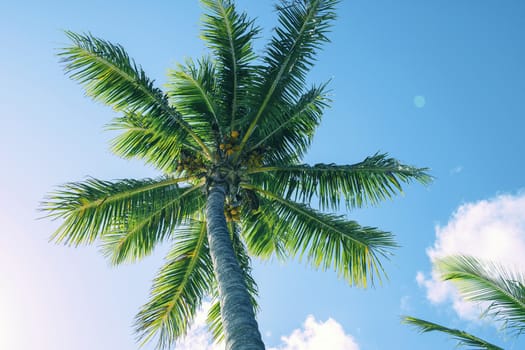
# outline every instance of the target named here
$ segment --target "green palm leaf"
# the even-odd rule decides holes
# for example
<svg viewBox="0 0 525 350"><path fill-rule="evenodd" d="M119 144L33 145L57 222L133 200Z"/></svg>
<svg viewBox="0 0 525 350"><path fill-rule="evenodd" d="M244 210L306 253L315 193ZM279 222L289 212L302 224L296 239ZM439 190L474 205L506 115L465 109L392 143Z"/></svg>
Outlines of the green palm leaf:
<svg viewBox="0 0 525 350"><path fill-rule="evenodd" d="M517 270L513 270L493 262L485 262L470 256L449 256L436 261L436 266L441 275L443 280L451 281L458 289L460 293L466 300L486 302L490 302L485 314L503 322L505 328L520 333L525 331L525 275Z"/></svg>
<svg viewBox="0 0 525 350"><path fill-rule="evenodd" d="M156 217L158 225L152 238L160 239L170 232L173 227L179 224L196 210L202 204L194 200L186 203L191 205L185 206L186 202L173 202L174 198L186 192L189 188L178 185L186 179L168 177L158 180L121 180L114 182L98 180L92 178L85 181L67 184L48 196L46 201L42 203L41 209L46 212L48 217L64 219L62 224L52 236L52 240L70 245L93 243L99 236L119 232L126 221L132 222L151 214L156 209L171 203L170 212Z"/></svg>
<svg viewBox="0 0 525 350"><path fill-rule="evenodd" d="M253 210L248 205L243 208L242 223L243 230L242 234L250 253L259 258L266 259L270 258L273 254L280 258L286 258L286 250L284 246L284 238L274 227L275 223L280 221L280 217L274 209L272 205L272 201L264 197L258 198L258 206L257 210Z"/></svg>
<svg viewBox="0 0 525 350"><path fill-rule="evenodd" d="M262 167L248 172L252 174L264 173L256 179L272 191L303 202L309 203L314 196L318 197L321 209L338 209L343 198L348 208L361 207L366 204L376 204L402 191L402 183L409 183L415 180L425 184L431 181L426 168L421 168L405 165L385 154L377 154L359 163L351 165L317 164L313 166L307 165L289 165Z"/></svg>
<svg viewBox="0 0 525 350"><path fill-rule="evenodd" d="M206 321L209 329L215 342L218 343L224 340L223 323L222 325L221 312L220 303L217 296L215 296L213 303L208 312Z"/></svg>
<svg viewBox="0 0 525 350"><path fill-rule="evenodd" d="M205 200L201 186L188 187L177 193L173 191L165 202L159 200L155 200L140 208L140 212L132 212L124 217L117 218L112 226L111 230L102 236L102 245L105 255L110 257L112 263L117 264L137 261L152 252L158 242L175 231L180 224L184 224L189 216L202 210Z"/></svg>
<svg viewBox="0 0 525 350"><path fill-rule="evenodd" d="M199 145L204 153L209 156L210 152L201 139L181 117L168 103L167 97L160 89L153 87L153 81L148 78L140 67L136 65L120 45L115 45L90 35L82 35L67 31L66 34L75 45L62 49L59 55L65 65L65 70L71 78L80 82L85 88L88 95L101 102L111 106L118 111L138 113L149 116L149 120L156 130L167 130L176 135L179 140L185 140L188 133L195 143Z"/></svg>
<svg viewBox="0 0 525 350"><path fill-rule="evenodd" d="M245 112L242 108L250 88L253 70L251 64L256 57L252 48L252 41L260 30L254 26L253 21L248 19L245 13L238 13L233 2L226 0L213 1L209 0L202 0L203 4L208 11L203 18L203 38L213 52L219 66L218 75L223 104L225 108L225 117L230 118L224 122L233 130L237 118L242 117Z"/></svg>
<svg viewBox="0 0 525 350"><path fill-rule="evenodd" d="M173 347L177 338L185 334L195 315L196 311L201 304L203 298L206 294L211 292L211 287L213 283L213 270L208 249L206 223L198 220L192 220L189 226L182 226L175 232L174 245L167 257L167 261L154 280L149 301L145 304L137 315L135 321L135 328L139 338L143 344L157 336L159 348Z"/></svg>
<svg viewBox="0 0 525 350"><path fill-rule="evenodd" d="M290 201L270 192L251 185L242 185L246 188L255 191L270 200L272 209L269 208L265 210L275 210L276 214L271 217L278 217L280 221L272 222L273 231L282 239L289 254L293 256L305 257L314 267L326 269L331 268L353 285L366 287L369 282L373 283L376 276L380 282L384 273L379 257L388 256L396 245L391 234L371 227L363 227L353 221L347 221L343 217L330 214L324 214L314 210L305 205Z"/></svg>
<svg viewBox="0 0 525 350"><path fill-rule="evenodd" d="M301 159L311 142L315 131L320 122L323 110L328 106L329 99L326 94L326 84L318 87L314 86L291 105L283 105L281 113L275 113L270 121L269 117L265 122L260 124L257 133L257 142L249 148L252 152L260 149L264 150L265 157L265 162L280 162L292 159L296 160Z"/></svg>
<svg viewBox="0 0 525 350"><path fill-rule="evenodd" d="M179 65L177 70L171 70L168 74L168 94L171 103L181 114L183 119L187 120L191 125L193 130L205 140L215 146L222 137L219 118L223 115L221 108L221 104L215 95L217 90L216 73L216 67L208 58L204 58L196 62L188 59L185 65Z"/></svg>
<svg viewBox="0 0 525 350"><path fill-rule="evenodd" d="M503 350L503 348L497 346L466 332L460 330L448 328L437 324L420 319L408 316L402 317L402 322L413 326L417 328L421 333L425 333L435 331L446 333L450 335L456 340L458 341L458 346L467 346L472 349L485 350Z"/></svg>
<svg viewBox="0 0 525 350"><path fill-rule="evenodd" d="M108 129L122 131L122 133L116 136L111 142L112 150L115 154L127 159L136 158L141 159L150 164L167 173L173 172L178 160L180 159L181 153L190 152L201 157L202 153L197 147L181 142L180 134L176 132L172 132L173 128L167 128L156 126L157 120L150 115L146 115L135 112L126 112L124 117L116 118L108 125Z"/></svg>
<svg viewBox="0 0 525 350"><path fill-rule="evenodd" d="M256 91L260 91L257 107L241 143L242 150L258 124L262 125L267 121L275 125L274 116L280 114L283 100L286 105L293 105L296 100L296 96L301 96L304 89L306 74L313 64L316 52L320 47L322 43L329 41L326 34L335 15L334 9L338 0L310 0L306 1L295 1L288 6L278 7L279 25L275 30L275 34L267 48L263 67L260 73L261 77L255 84Z"/></svg>

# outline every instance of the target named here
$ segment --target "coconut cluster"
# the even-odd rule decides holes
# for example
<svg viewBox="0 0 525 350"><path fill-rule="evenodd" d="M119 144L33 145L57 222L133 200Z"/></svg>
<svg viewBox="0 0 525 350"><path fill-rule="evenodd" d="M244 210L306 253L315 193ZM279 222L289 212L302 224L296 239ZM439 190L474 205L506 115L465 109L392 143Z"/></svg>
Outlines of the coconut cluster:
<svg viewBox="0 0 525 350"><path fill-rule="evenodd" d="M239 222L240 220L240 216L241 214L240 207L236 206L229 205L225 206L225 210L224 212L226 219L227 222L232 222L230 221Z"/></svg>
<svg viewBox="0 0 525 350"><path fill-rule="evenodd" d="M227 156L231 156L232 155L240 150L239 140L240 132L236 130L232 130L234 131L231 131L230 135L224 139L224 142L219 145L219 149L224 152Z"/></svg>
<svg viewBox="0 0 525 350"><path fill-rule="evenodd" d="M205 167L205 165L202 159L190 156L185 154L181 154L180 160L178 161L177 166L176 168L177 172L181 172L185 171L191 173L193 173L199 170L203 170Z"/></svg>

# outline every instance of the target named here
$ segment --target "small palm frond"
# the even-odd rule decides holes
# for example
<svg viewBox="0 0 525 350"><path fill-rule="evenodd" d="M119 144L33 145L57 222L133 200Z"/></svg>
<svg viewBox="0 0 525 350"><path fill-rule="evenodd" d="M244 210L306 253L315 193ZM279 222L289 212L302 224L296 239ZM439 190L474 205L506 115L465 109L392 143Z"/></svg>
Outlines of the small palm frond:
<svg viewBox="0 0 525 350"><path fill-rule="evenodd" d="M260 83L256 82L255 90L259 92L260 99L246 132L241 142L241 151L257 126L264 124L265 120L274 121L273 115L282 113L282 101L287 105L293 105L296 97L301 96L304 89L306 74L314 62L316 52L324 42L329 41L326 34L335 16L335 6L338 0L308 0L304 1L294 1L288 6L277 7L279 25L275 30L275 34L267 48L260 79Z"/></svg>
<svg viewBox="0 0 525 350"><path fill-rule="evenodd" d="M210 156L210 152L201 139L181 117L179 113L169 105L167 97L161 90L153 86L153 81L147 77L141 67L137 66L120 45L115 45L91 35L81 35L66 30L66 34L73 43L73 46L61 49L59 56L65 65L65 70L71 78L80 82L84 87L88 95L99 101L112 107L117 111L138 113L147 116L156 130L163 130L176 133L179 140L185 140L188 134L207 156Z"/></svg>
<svg viewBox="0 0 525 350"><path fill-rule="evenodd" d="M113 130L122 130L123 132L115 137L112 141L111 146L114 153L126 159L135 158L141 159L167 173L173 173L182 152L191 152L195 154L201 154L200 150L191 145L182 143L180 136L177 132L170 132L174 129L159 128L155 126L156 120L149 115L145 115L134 112L126 112L124 117L116 118L108 125L108 129Z"/></svg>
<svg viewBox="0 0 525 350"><path fill-rule="evenodd" d="M102 247L104 254L110 258L113 264L119 264L123 262L134 262L150 254L158 242L177 230L177 226L186 221L189 216L202 210L205 200L202 190L203 185L186 188L170 196L167 201L153 201L144 206L139 212L132 212L128 215L115 220L110 231L102 235Z"/></svg>
<svg viewBox="0 0 525 350"><path fill-rule="evenodd" d="M150 208L161 206L172 201L173 197L184 193L188 188L177 185L187 179L166 177L158 180L121 180L113 182L99 180L91 178L86 181L66 184L48 196L46 201L41 204L41 210L48 212L47 216L54 219L59 218L64 220L62 224L50 238L56 242L71 245L89 244L94 242L99 236L110 232L128 218L140 218L145 213L150 213ZM166 217L162 223L167 225L171 222L175 224L180 222L188 214L187 209L181 209L173 212L173 217Z"/></svg>
<svg viewBox="0 0 525 350"><path fill-rule="evenodd" d="M231 221L228 226L232 240L233 248L240 266L253 307L254 313L256 314L258 310L258 305L257 301L258 293L258 288L256 283L251 274L251 260L242 241L239 236L241 232L240 228ZM216 288L213 288L215 292L213 296L214 302L208 313L207 322L210 331L216 343L224 340L223 326L220 311L221 311Z"/></svg>
<svg viewBox="0 0 525 350"><path fill-rule="evenodd" d="M178 337L186 333L204 296L211 291L214 278L211 259L208 251L206 223L198 220L192 220L189 226L182 226L176 232L173 248L168 255L166 264L163 266L154 280L149 301L145 304L137 315L135 321L135 329L143 345L156 336L158 342L158 348L172 348Z"/></svg>
<svg viewBox="0 0 525 350"><path fill-rule="evenodd" d="M251 79L253 68L251 64L256 57L252 48L252 41L260 30L254 26L253 21L248 19L245 13L237 13L234 3L228 0L201 0L203 4L209 12L204 15L202 36L212 51L219 66L218 73L219 82L221 89L223 102L230 129L233 130L237 118L242 117L244 112L240 109L248 91L246 87L252 83Z"/></svg>
<svg viewBox="0 0 525 350"><path fill-rule="evenodd" d="M247 205L242 212L242 225L243 229L242 234L250 253L255 256L262 259L268 259L274 254L280 258L286 258L286 251L281 233L275 230L274 224L280 220L279 216L272 206L272 202L264 197L258 198L258 207L255 211Z"/></svg>
<svg viewBox="0 0 525 350"><path fill-rule="evenodd" d="M221 104L215 95L217 90L216 73L216 67L208 58L204 58L196 62L188 59L185 65L178 65L177 70L170 70L168 74L168 94L171 104L180 112L182 117L192 128L195 132L203 137L207 137L206 142L214 144L218 144L218 140L222 138L219 119L223 113L220 109Z"/></svg>
<svg viewBox="0 0 525 350"><path fill-rule="evenodd" d="M215 297L212 305L208 312L206 321L209 329L215 342L218 343L224 339L223 327L222 323L220 301L219 303L218 297Z"/></svg>
<svg viewBox="0 0 525 350"><path fill-rule="evenodd" d="M347 221L343 217L318 212L305 205L290 201L266 190L250 185L242 185L246 188L255 191L270 201L270 205L277 214L271 216L280 219L272 224L273 231L283 238L287 250L291 256L298 255L300 259L304 257L316 268L328 269L332 268L352 285L366 287L369 282L374 283L374 276L381 282L384 272L379 256L388 257L396 245L391 234L371 227L363 227L353 221Z"/></svg>
<svg viewBox="0 0 525 350"><path fill-rule="evenodd" d="M467 346L472 349L481 350L503 350L503 348L497 346L466 332L460 330L448 328L437 324L420 319L408 316L402 317L402 322L413 326L418 329L421 333L425 333L435 331L443 332L452 336L452 338L458 341L458 346Z"/></svg>
<svg viewBox="0 0 525 350"><path fill-rule="evenodd" d="M264 167L252 170L252 174L262 173L262 176L257 176L255 181L262 181L262 185L275 193L307 203L315 196L319 198L319 204L322 209L338 209L343 198L348 208L362 207L367 204L376 204L383 200L391 198L396 194L402 191L402 183L409 183L414 180L427 185L432 179L428 174L426 168L418 168L402 164L394 158L389 158L387 154L377 154L359 163L351 165L318 164L313 166L307 165Z"/></svg>
<svg viewBox="0 0 525 350"><path fill-rule="evenodd" d="M328 106L329 100L325 92L326 84L318 86L314 86L299 98L297 102L283 109L281 113L276 113L266 119L265 122L260 124L257 131L257 143L250 147L249 154L251 150L263 149L265 156L265 162L281 162L291 158L296 160L301 159L304 154L310 145L315 131L320 122L324 108Z"/></svg>
<svg viewBox="0 0 525 350"><path fill-rule="evenodd" d="M435 264L443 280L450 281L457 287L462 297L470 301L478 301L491 303L484 314L503 322L503 328L520 333L525 332L525 275L517 270L513 270L493 262L485 262L470 256L449 256L436 261Z"/></svg>

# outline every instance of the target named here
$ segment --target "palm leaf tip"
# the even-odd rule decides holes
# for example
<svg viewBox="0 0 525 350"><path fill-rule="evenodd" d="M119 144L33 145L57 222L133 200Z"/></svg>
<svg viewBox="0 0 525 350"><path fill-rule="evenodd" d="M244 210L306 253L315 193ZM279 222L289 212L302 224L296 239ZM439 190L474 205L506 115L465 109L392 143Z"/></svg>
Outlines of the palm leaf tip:
<svg viewBox="0 0 525 350"><path fill-rule="evenodd" d="M503 350L502 348L466 332L456 329L449 328L432 322L409 316L402 316L402 323L410 325L417 329L420 333L424 333L436 331L450 335L454 339L458 341L458 346L467 346L473 349L486 350Z"/></svg>
<svg viewBox="0 0 525 350"><path fill-rule="evenodd" d="M58 54L66 72L73 79L78 81L85 86L87 93L102 102L112 105L117 109L136 109L144 101L144 94L148 92L162 95L158 89L153 88L153 81L147 78L143 70L129 56L121 45L114 44L94 36L90 33L86 34L80 34L69 31L64 32L72 42L72 46L62 48ZM139 84L142 89L137 89Z"/></svg>

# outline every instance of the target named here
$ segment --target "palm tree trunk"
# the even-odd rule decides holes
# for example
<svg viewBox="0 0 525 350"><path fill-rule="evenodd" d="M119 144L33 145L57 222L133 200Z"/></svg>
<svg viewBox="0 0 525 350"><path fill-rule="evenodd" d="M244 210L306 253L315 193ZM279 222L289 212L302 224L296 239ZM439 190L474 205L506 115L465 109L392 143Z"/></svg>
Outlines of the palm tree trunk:
<svg viewBox="0 0 525 350"><path fill-rule="evenodd" d="M224 213L225 193L225 186L219 183L214 183L209 190L206 210L209 247L215 273L218 283L222 320L225 338L225 350L256 350L265 349L258 328L249 294L247 290L242 272L234 252L232 242L227 227Z"/></svg>

